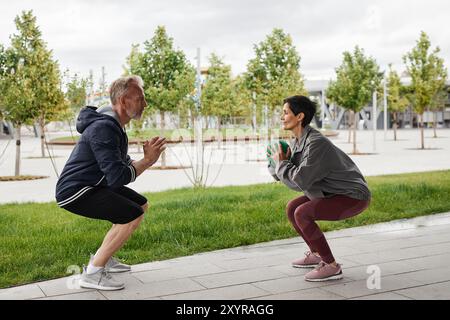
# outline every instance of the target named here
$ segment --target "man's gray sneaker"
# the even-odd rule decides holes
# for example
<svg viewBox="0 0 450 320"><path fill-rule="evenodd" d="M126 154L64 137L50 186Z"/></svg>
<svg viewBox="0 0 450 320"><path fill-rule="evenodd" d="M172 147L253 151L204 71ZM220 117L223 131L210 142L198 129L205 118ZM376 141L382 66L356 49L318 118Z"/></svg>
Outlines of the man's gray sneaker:
<svg viewBox="0 0 450 320"><path fill-rule="evenodd" d="M79 284L83 288L87 288L107 291L120 290L125 287L124 283L114 280L112 276L103 268L92 274L87 274L87 270L88 269L84 268Z"/></svg>
<svg viewBox="0 0 450 320"><path fill-rule="evenodd" d="M131 266L122 263L113 257L112 256L106 264L105 269L108 271L106 272L114 273L118 273L131 271Z"/></svg>
<svg viewBox="0 0 450 320"><path fill-rule="evenodd" d="M117 260L116 258L112 257L108 260L108 261L105 266L106 271L110 273L116 273L127 272L131 271L131 266L124 264ZM91 263L95 255L91 255L90 261Z"/></svg>

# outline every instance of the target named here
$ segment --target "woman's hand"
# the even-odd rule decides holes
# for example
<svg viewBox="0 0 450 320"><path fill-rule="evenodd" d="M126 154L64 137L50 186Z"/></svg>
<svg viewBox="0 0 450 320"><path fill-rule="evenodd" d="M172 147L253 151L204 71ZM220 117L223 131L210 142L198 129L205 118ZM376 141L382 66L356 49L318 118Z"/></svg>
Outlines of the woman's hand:
<svg viewBox="0 0 450 320"><path fill-rule="evenodd" d="M272 146L271 145L270 150L272 154L272 158L275 162L276 163L286 160L289 160L291 155L291 151L290 146L285 154L282 149L281 143L278 143L278 150L277 150Z"/></svg>

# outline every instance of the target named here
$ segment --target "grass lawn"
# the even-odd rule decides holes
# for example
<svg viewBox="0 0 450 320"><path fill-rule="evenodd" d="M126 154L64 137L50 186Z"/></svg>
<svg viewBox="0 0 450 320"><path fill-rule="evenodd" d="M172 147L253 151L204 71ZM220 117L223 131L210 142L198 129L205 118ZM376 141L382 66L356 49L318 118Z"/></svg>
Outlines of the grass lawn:
<svg viewBox="0 0 450 320"><path fill-rule="evenodd" d="M284 212L287 201L299 194L278 183L248 186L212 188L204 190L182 189L147 194L150 205L150 212L138 230L118 253L118 257L131 264L160 260L212 250L232 247L285 238L295 237L296 233L289 224ZM77 216L59 208L53 202L42 204L14 204L0 205L0 287L4 287L66 276L68 266L86 264L90 253L94 253L110 226L110 222L91 220ZM340 222L320 222L322 229L327 231L399 219L450 211L450 170L435 172L369 177L368 181L373 195L372 203L368 210L356 217Z"/></svg>

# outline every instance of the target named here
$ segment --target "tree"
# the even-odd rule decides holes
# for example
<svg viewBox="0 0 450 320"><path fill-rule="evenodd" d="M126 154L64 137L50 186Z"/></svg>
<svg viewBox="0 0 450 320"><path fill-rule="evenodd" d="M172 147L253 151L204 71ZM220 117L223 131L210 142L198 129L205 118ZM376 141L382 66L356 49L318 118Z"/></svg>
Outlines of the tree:
<svg viewBox="0 0 450 320"><path fill-rule="evenodd" d="M387 98L388 106L388 110L392 113L393 117L394 139L396 142L397 138L398 116L399 112L405 111L409 104L409 102L404 93L403 87L401 83L399 75L392 69L392 65L389 65L389 72L387 80L387 85L388 93Z"/></svg>
<svg viewBox="0 0 450 320"><path fill-rule="evenodd" d="M16 17L15 22L18 33L11 36L11 47L6 50L4 74L1 81L2 101L4 105L4 117L12 123L15 127L16 149L15 175L20 176L20 160L21 126L24 124L31 124L33 120L38 117L39 111L37 102L39 98L39 83L41 74L39 68L39 64L42 63L43 52L45 45L41 38L41 33L36 23L36 18L33 16L32 11L24 11L21 15Z"/></svg>
<svg viewBox="0 0 450 320"><path fill-rule="evenodd" d="M1 86L2 96L2 101L4 105L3 116L6 120L11 122L15 129L16 149L15 176L20 176L21 140L21 127L25 124L31 124L37 115L37 111L30 108L33 102L33 85L24 68L22 62L16 64L16 66L11 68L9 73L3 77ZM13 52L10 52L9 58L16 60L17 56L14 56Z"/></svg>
<svg viewBox="0 0 450 320"><path fill-rule="evenodd" d="M433 123L434 133L433 137L437 139L437 134L436 130L437 124L437 112L444 109L445 108L448 97L449 94L447 90L444 89L439 91L433 96L430 106L430 109L433 113Z"/></svg>
<svg viewBox="0 0 450 320"><path fill-rule="evenodd" d="M38 47L34 53L36 59L31 67L35 70L32 72L34 87L33 85L34 97L33 104L37 111L37 116L36 120L40 128L41 148L42 157L45 157L45 126L50 122L59 119L60 115L66 112L68 106L65 100L61 87L61 77L58 64L52 58L52 52L46 49L45 43L42 47Z"/></svg>
<svg viewBox="0 0 450 320"><path fill-rule="evenodd" d="M101 107L109 104L108 84L106 80L106 74L105 67L102 67L102 71L101 76L99 80L98 92L99 98L98 107Z"/></svg>
<svg viewBox="0 0 450 320"><path fill-rule="evenodd" d="M132 66L130 71L142 77L145 87L146 99L149 105L159 110L161 118L161 135L164 135L165 123L165 111L175 111L178 106L185 100L187 96L193 92L195 80L195 70L187 60L185 54L180 50L173 49L173 38L169 37L164 26L158 26L152 39L144 42L144 52L141 54L133 53L133 48L129 60ZM165 152L161 156L161 163L163 167L166 165L165 156ZM137 56L137 64L133 59Z"/></svg>
<svg viewBox="0 0 450 320"><path fill-rule="evenodd" d="M365 57L364 50L356 46L352 54L347 51L343 53L344 58L342 63L336 70L336 81L331 81L327 93L329 99L340 106L352 111L353 123L353 154L357 154L356 139L356 114L366 105L370 102L374 91L376 91L381 81L382 75L376 62L372 57ZM376 122L376 119L371 120Z"/></svg>
<svg viewBox="0 0 450 320"><path fill-rule="evenodd" d="M20 128L22 124L31 122L31 116L39 124L41 133L41 148L42 156L45 157L44 138L45 125L49 122L56 119L66 106L61 88L59 68L57 62L53 61L51 51L46 48L46 43L42 40L40 31L36 23L36 19L30 10L22 13L21 17L16 17L15 21L19 34L11 37L12 46L5 52L3 48L2 63L3 93L8 116L16 127L16 175L20 174ZM21 89L19 84L25 84L23 95L28 95L22 99L17 99Z"/></svg>
<svg viewBox="0 0 450 320"><path fill-rule="evenodd" d="M140 45L138 44L132 44L131 52L130 52L129 56L126 57L126 63L123 67L123 76L127 76L139 73L140 61L142 58L142 54L139 49Z"/></svg>
<svg viewBox="0 0 450 320"><path fill-rule="evenodd" d="M65 97L68 104L69 110L67 118L69 122L69 127L72 134L72 122L83 106L85 106L87 98L88 79L82 78L84 77L79 77L76 73L72 76L69 75L68 71L66 71L66 90ZM73 139L73 133L72 136Z"/></svg>
<svg viewBox="0 0 450 320"><path fill-rule="evenodd" d="M447 75L447 71L444 65L444 60L437 55L440 51L439 46L430 52L431 43L427 34L422 31L419 39L416 43L415 47L403 57L407 70L411 77L411 88L413 92L414 108L419 117L419 122L421 141L421 149L425 149L424 139L423 118L423 114L426 108L430 106L435 95L444 88Z"/></svg>
<svg viewBox="0 0 450 320"><path fill-rule="evenodd" d="M219 137L221 136L221 127L222 119L226 117L231 117L234 113L237 103L237 97L231 73L231 66L223 63L222 59L215 54L212 54L209 59L208 76L207 74L206 82L202 90L202 108L201 113L205 116L216 116L218 120L218 126L217 126Z"/></svg>
<svg viewBox="0 0 450 320"><path fill-rule="evenodd" d="M4 110L4 103L2 100L3 96L2 91L3 93L2 87L1 89L2 80L7 74L8 70L7 61L7 57L6 52L4 47L1 43L0 46L0 137L3 133L3 122L4 114L3 116Z"/></svg>
<svg viewBox="0 0 450 320"><path fill-rule="evenodd" d="M306 94L302 76L299 71L300 65L300 57L297 52L295 47L292 43L292 38L281 29L275 28L270 35L267 36L265 40L254 46L255 57L248 62L247 71L245 74L246 86L253 94L253 101L259 114L263 106L267 104L269 113L271 115L282 106L283 99L289 96L299 94ZM272 117L269 118L269 127L272 127L271 120Z"/></svg>
<svg viewBox="0 0 450 320"><path fill-rule="evenodd" d="M249 118L251 117L252 109L252 101L251 92L247 88L245 81L245 75L239 75L234 78L232 82L236 97L236 105L234 109L234 116L248 117Z"/></svg>

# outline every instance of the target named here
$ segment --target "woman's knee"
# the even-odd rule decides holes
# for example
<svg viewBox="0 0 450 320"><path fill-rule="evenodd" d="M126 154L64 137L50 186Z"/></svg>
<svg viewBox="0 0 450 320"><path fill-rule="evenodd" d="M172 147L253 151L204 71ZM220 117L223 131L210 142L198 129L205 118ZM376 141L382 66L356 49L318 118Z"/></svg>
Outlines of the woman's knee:
<svg viewBox="0 0 450 320"><path fill-rule="evenodd" d="M310 201L306 196L301 196L299 197L291 200L287 203L285 211L287 215L290 220L294 220L294 218L295 210L304 204Z"/></svg>
<svg viewBox="0 0 450 320"><path fill-rule="evenodd" d="M305 226L314 220L313 215L309 206L305 206L303 205L296 208L293 214L293 217L296 223L301 227L301 226Z"/></svg>
<svg viewBox="0 0 450 320"><path fill-rule="evenodd" d="M292 200L287 203L286 208L285 210L286 214L291 222L294 218L294 213L296 209L296 205L294 200Z"/></svg>
<svg viewBox="0 0 450 320"><path fill-rule="evenodd" d="M146 203L140 207L142 208L144 213L146 213L149 207L148 203Z"/></svg>

